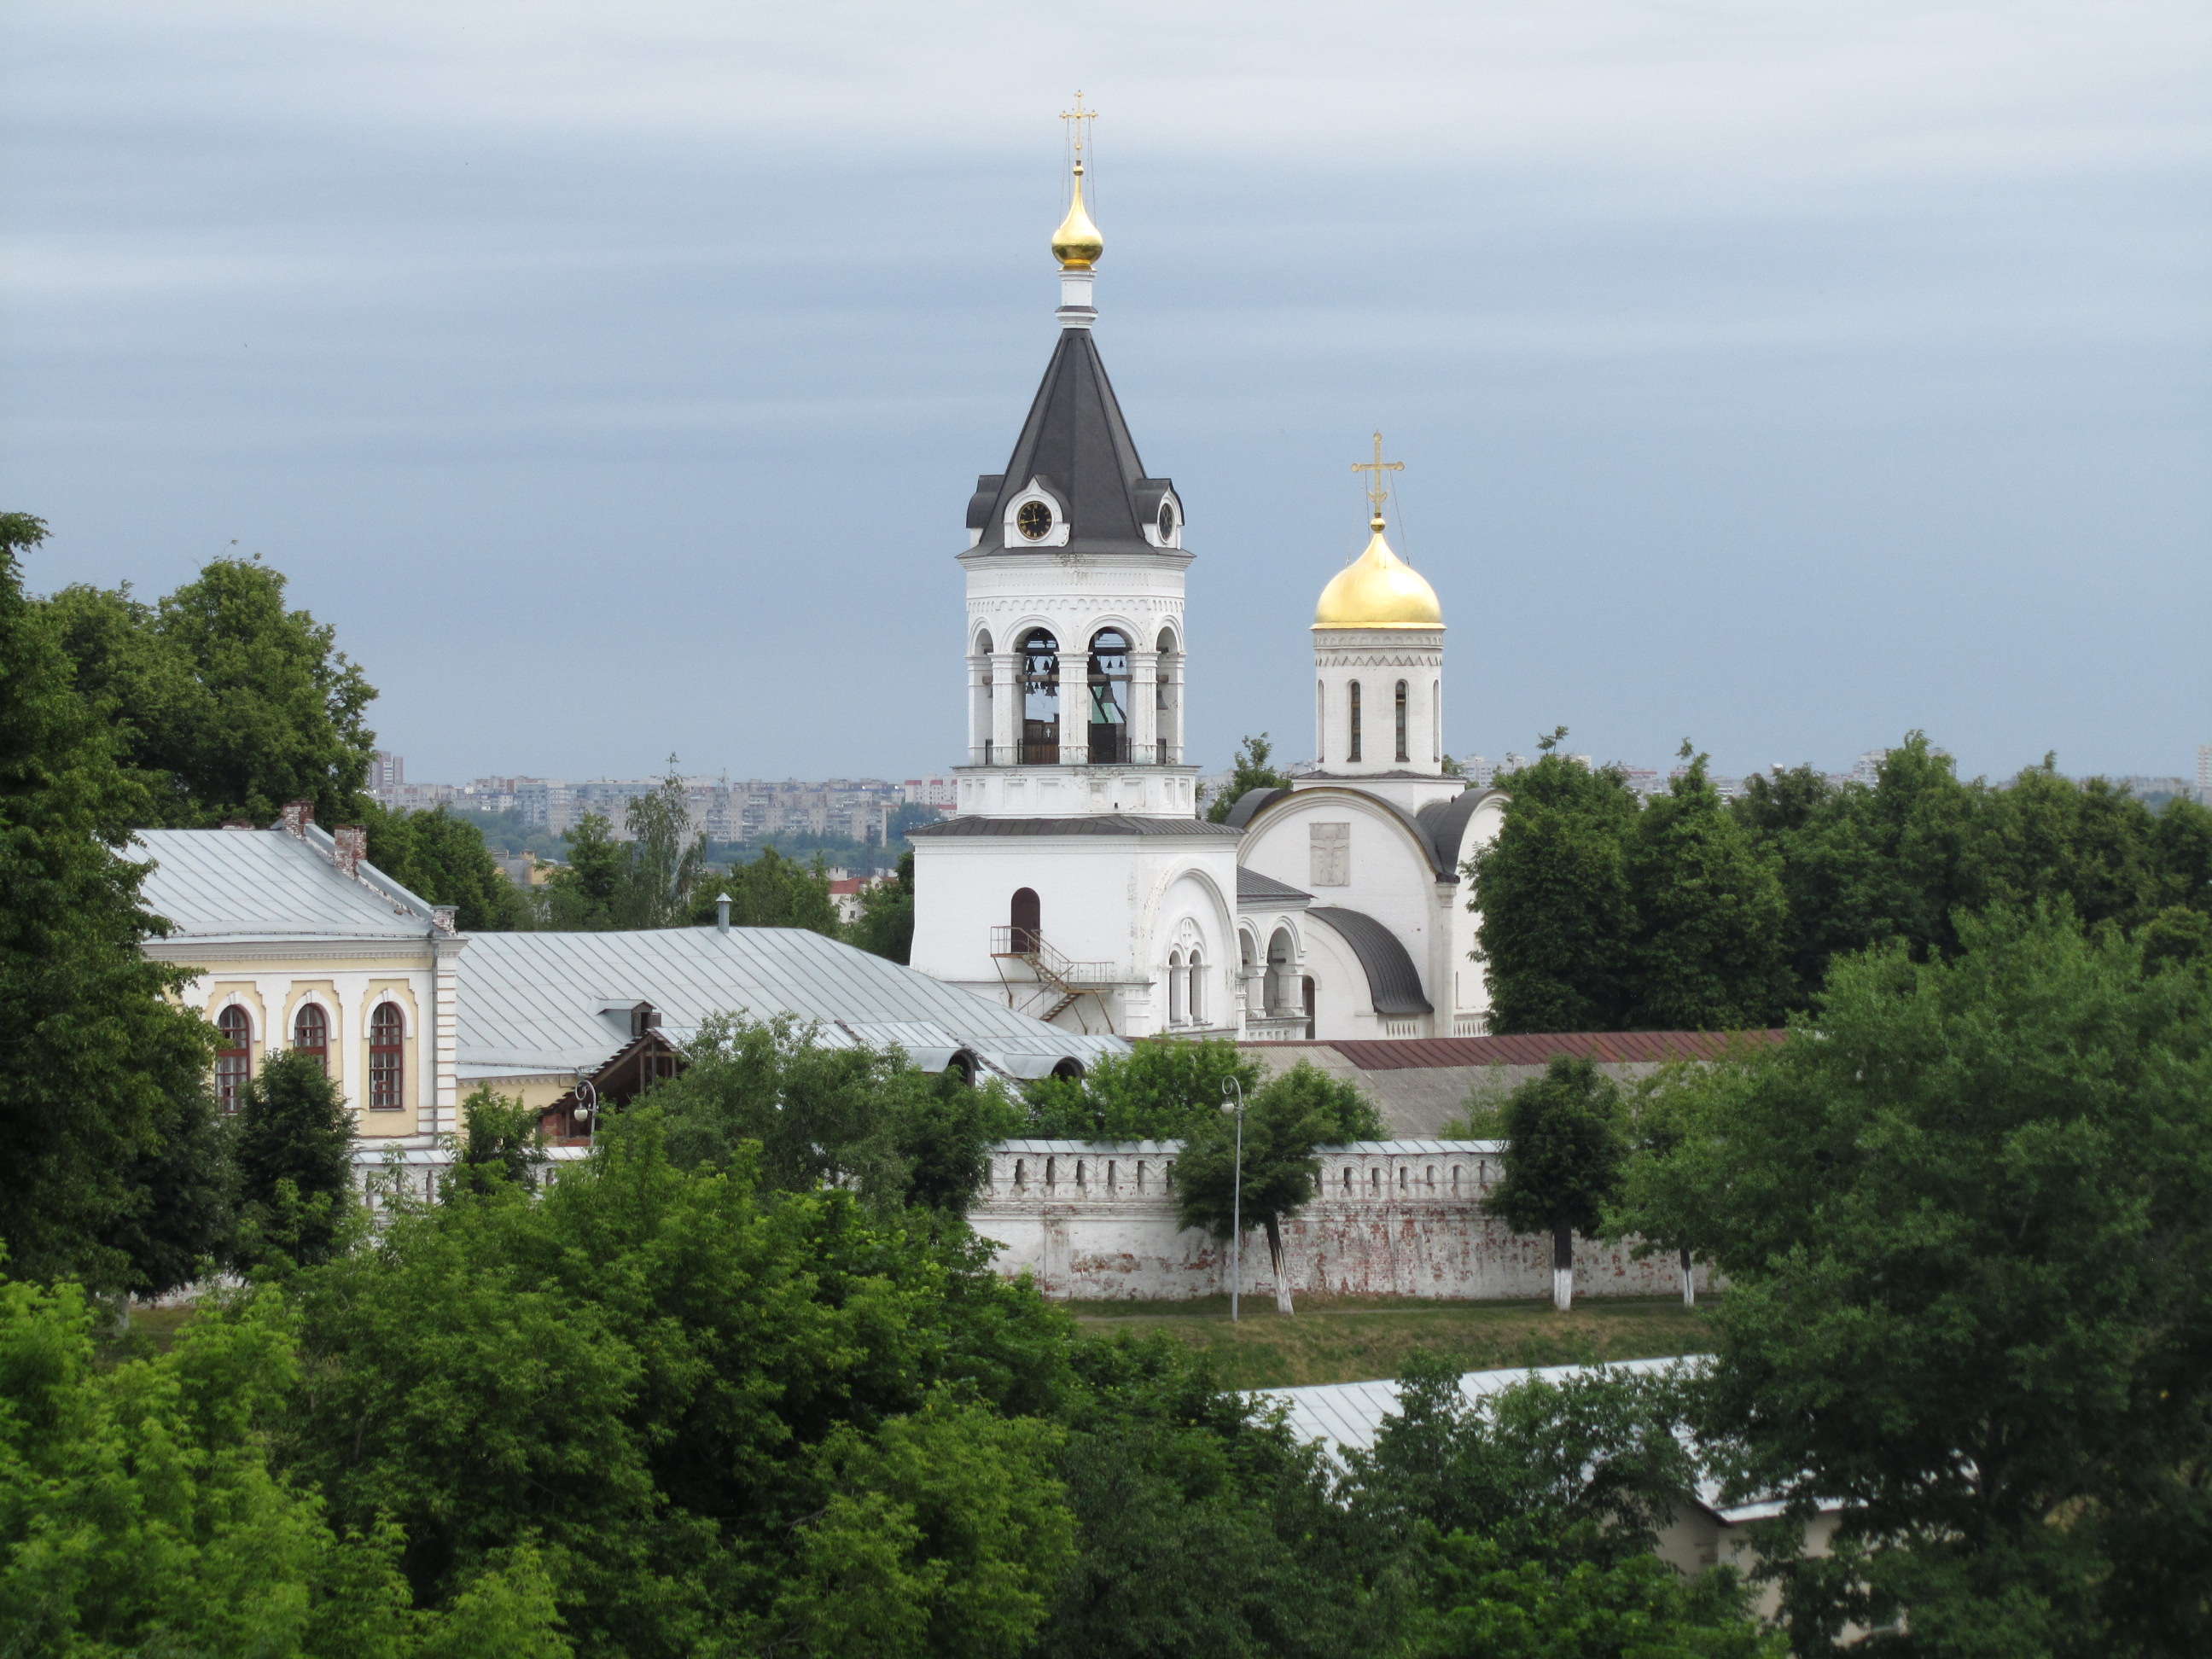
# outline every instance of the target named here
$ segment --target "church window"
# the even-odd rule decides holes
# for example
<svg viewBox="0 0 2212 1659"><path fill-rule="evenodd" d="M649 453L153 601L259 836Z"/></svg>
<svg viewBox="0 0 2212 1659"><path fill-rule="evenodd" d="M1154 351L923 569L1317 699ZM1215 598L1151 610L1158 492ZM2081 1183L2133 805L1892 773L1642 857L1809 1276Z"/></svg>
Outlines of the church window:
<svg viewBox="0 0 2212 1659"><path fill-rule="evenodd" d="M1170 541L1175 531L1175 512L1172 501L1164 497L1159 505L1157 522L1159 537L1163 544Z"/></svg>
<svg viewBox="0 0 2212 1659"><path fill-rule="evenodd" d="M1443 756L1441 745L1441 709L1440 681L1432 681L1431 706L1431 763L1440 763Z"/></svg>
<svg viewBox="0 0 2212 1659"><path fill-rule="evenodd" d="M1190 1024L1204 1024L1206 1017L1206 985L1203 960L1200 951L1194 947L1190 952L1188 960L1187 1017Z"/></svg>
<svg viewBox="0 0 2212 1659"><path fill-rule="evenodd" d="M1023 504L1016 514L1016 526L1020 533L1030 541L1042 541L1053 529L1053 514L1050 507L1042 501L1034 500Z"/></svg>
<svg viewBox="0 0 2212 1659"><path fill-rule="evenodd" d="M1316 726L1317 740L1316 767L1326 764L1326 683L1316 680Z"/></svg>
<svg viewBox="0 0 2212 1659"><path fill-rule="evenodd" d="M1349 823L1316 823L1310 824L1310 882L1315 886L1344 886L1349 884Z"/></svg>
<svg viewBox="0 0 2212 1659"><path fill-rule="evenodd" d="M1158 660L1155 684L1155 719L1157 763L1164 765L1175 763L1180 756L1180 652L1173 629L1163 628L1155 643Z"/></svg>
<svg viewBox="0 0 2212 1659"><path fill-rule="evenodd" d="M1130 680L1129 645L1119 629L1101 629L1091 641L1087 675L1089 699L1089 761L1095 764L1127 764L1131 760L1127 712Z"/></svg>
<svg viewBox="0 0 2212 1659"><path fill-rule="evenodd" d="M1041 948L1041 899L1035 890L1024 887L1016 890L1012 896L1010 908L1009 945L1012 953L1018 955L1035 955Z"/></svg>
<svg viewBox="0 0 2212 1659"><path fill-rule="evenodd" d="M1179 1026L1185 1024L1188 980L1182 953L1178 951L1170 952L1169 959L1169 1020L1170 1024Z"/></svg>
<svg viewBox="0 0 2212 1659"><path fill-rule="evenodd" d="M1401 680L1396 683L1395 696L1395 758L1399 763L1409 761L1408 739L1408 690L1407 681Z"/></svg>
<svg viewBox="0 0 2212 1659"><path fill-rule="evenodd" d="M387 1002L378 1005L371 1018L369 1054L369 1105L371 1109L398 1110L404 1104L404 1030L402 1012L394 1003Z"/></svg>
<svg viewBox="0 0 2212 1659"><path fill-rule="evenodd" d="M235 1111L251 1072L252 1019L246 1008L234 1004L222 1010L216 1019L220 1040L216 1055L216 1075L217 1100L223 1111Z"/></svg>
<svg viewBox="0 0 2212 1659"><path fill-rule="evenodd" d="M1048 630L1034 629L1024 638L1021 650L1023 718L1021 762L1025 764L1057 764L1060 758L1060 665L1056 639Z"/></svg>
<svg viewBox="0 0 2212 1659"><path fill-rule="evenodd" d="M1348 733L1347 762L1358 763L1362 758L1362 690L1360 682L1355 680L1349 683Z"/></svg>
<svg viewBox="0 0 2212 1659"><path fill-rule="evenodd" d="M295 1016L293 1046L298 1051L313 1058L327 1075L328 1070L328 1023L324 1011L319 1004L308 1003L301 1006Z"/></svg>

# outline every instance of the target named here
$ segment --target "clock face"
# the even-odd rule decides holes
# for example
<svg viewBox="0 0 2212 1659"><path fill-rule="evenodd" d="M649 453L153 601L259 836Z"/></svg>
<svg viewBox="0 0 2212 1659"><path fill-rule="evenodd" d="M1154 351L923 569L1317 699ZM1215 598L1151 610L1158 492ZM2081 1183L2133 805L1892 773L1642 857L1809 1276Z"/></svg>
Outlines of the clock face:
<svg viewBox="0 0 2212 1659"><path fill-rule="evenodd" d="M1034 541L1041 540L1050 532L1053 523L1053 515L1050 508L1042 501L1032 501L1020 507L1016 516L1016 526L1021 534L1028 539Z"/></svg>
<svg viewBox="0 0 2212 1659"><path fill-rule="evenodd" d="M1158 520L1158 532L1164 542L1172 538L1175 524L1174 508L1171 501L1163 499L1159 506Z"/></svg>

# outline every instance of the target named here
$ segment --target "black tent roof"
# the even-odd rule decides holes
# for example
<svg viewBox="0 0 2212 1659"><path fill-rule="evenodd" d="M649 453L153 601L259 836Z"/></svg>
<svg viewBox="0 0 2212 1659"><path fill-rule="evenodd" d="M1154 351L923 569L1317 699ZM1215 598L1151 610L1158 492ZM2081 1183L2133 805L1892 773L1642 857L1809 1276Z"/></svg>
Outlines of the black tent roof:
<svg viewBox="0 0 2212 1659"><path fill-rule="evenodd" d="M1141 526L1156 520L1161 500L1173 491L1171 479L1147 477L1090 329L1064 328L1005 472L981 477L969 508L968 527L984 532L981 546L987 551L1000 545L992 532L1003 520L1007 504L1036 480L1057 500L1070 529L1069 551L1151 550Z"/></svg>

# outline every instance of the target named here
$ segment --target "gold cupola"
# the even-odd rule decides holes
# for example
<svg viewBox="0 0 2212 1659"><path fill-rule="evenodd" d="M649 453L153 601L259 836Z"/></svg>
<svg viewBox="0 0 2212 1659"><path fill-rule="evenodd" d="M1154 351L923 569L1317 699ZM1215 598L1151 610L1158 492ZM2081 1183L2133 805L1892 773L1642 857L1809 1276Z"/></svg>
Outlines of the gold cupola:
<svg viewBox="0 0 2212 1659"><path fill-rule="evenodd" d="M1317 604L1313 627L1319 629L1416 629L1433 630L1443 628L1440 605L1430 584L1392 550L1384 534L1385 522L1379 511L1370 519L1371 539L1363 553L1333 578L1324 589Z"/></svg>
<svg viewBox="0 0 2212 1659"><path fill-rule="evenodd" d="M1103 253L1103 236L1087 213L1083 193L1084 163L1078 158L1073 167L1074 187L1073 199L1066 216L1052 237L1051 252L1064 270L1091 270Z"/></svg>

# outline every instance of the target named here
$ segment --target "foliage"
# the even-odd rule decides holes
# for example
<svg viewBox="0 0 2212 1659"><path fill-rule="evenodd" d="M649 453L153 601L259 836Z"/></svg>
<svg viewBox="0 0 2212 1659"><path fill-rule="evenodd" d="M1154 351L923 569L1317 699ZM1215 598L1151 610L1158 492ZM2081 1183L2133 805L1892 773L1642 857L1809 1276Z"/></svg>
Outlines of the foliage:
<svg viewBox="0 0 2212 1659"><path fill-rule="evenodd" d="M567 863L554 872L537 896L542 925L556 931L603 931L617 927L617 903L625 884L628 854L624 845L613 837L611 823L600 814L584 813L567 836Z"/></svg>
<svg viewBox="0 0 2212 1659"><path fill-rule="evenodd" d="M732 926L799 927L838 939L844 935L831 897L826 866L818 854L809 866L780 854L774 847L766 847L752 860L732 866L725 875L714 878L731 896ZM694 921L714 921L714 907L703 889Z"/></svg>
<svg viewBox="0 0 2212 1659"><path fill-rule="evenodd" d="M479 828L468 818L453 815L442 805L431 811L389 811L373 800L365 802L362 816L367 830L368 858L378 869L434 904L455 906L457 927L464 933L511 930L528 920L528 902L495 863Z"/></svg>
<svg viewBox="0 0 2212 1659"><path fill-rule="evenodd" d="M1127 1055L1098 1058L1080 1079L1044 1079L1029 1085L1027 1095L1034 1134L1079 1139L1133 1139L1181 1138L1191 1126L1218 1114L1224 1098L1224 1085L1232 1079L1250 1095L1261 1086L1258 1066L1230 1040L1164 1037L1137 1041Z"/></svg>
<svg viewBox="0 0 2212 1659"><path fill-rule="evenodd" d="M1487 1209L1509 1228L1520 1232L1549 1232L1554 1240L1554 1273L1572 1267L1572 1233L1590 1237L1601 1231L1607 1205L1617 1190L1627 1152L1623 1108L1617 1085L1588 1059L1554 1054L1542 1077L1533 1078L1512 1091L1501 1113L1506 1144L1500 1156L1501 1178L1486 1196Z"/></svg>
<svg viewBox="0 0 2212 1659"><path fill-rule="evenodd" d="M117 1172L125 1199L98 1233L99 1244L120 1253L129 1264L121 1288L140 1297L159 1296L184 1287L204 1277L228 1246L235 1226L235 1171L232 1158L233 1126L221 1115L205 1082L200 1087L183 1089L168 1101L168 1111L155 1125L155 1147L135 1154Z"/></svg>
<svg viewBox="0 0 2212 1659"><path fill-rule="evenodd" d="M522 1098L502 1096L488 1083L479 1085L461 1103L462 1131L454 1146L454 1162L449 1180L451 1192L482 1194L507 1184L529 1188L536 1184L538 1171L546 1162L538 1112L525 1105Z"/></svg>
<svg viewBox="0 0 2212 1659"><path fill-rule="evenodd" d="M208 827L234 818L267 824L293 799L307 799L325 823L358 821L374 740L362 717L375 693L357 666L335 648L335 630L303 610L285 609L286 578L256 558L216 559L191 582L149 607L127 588L66 587L46 604L86 698L116 732L124 763L146 787L143 823Z"/></svg>
<svg viewBox="0 0 2212 1659"><path fill-rule="evenodd" d="M139 947L163 930L138 899L144 868L118 855L145 809L145 794L118 767L111 723L77 694L52 614L24 595L19 556L44 538L45 526L27 514L0 514L0 1013L10 1038L0 1050L0 1156L9 1176L0 1186L0 1234L19 1268L39 1279L73 1272L107 1288L153 1287L174 1265L147 1209L168 1172L196 1187L185 1166L165 1164L165 1136L185 1128L204 1084L214 1036L204 1022L167 1000L190 979L189 971L148 961Z"/></svg>
<svg viewBox="0 0 2212 1659"><path fill-rule="evenodd" d="M628 801L625 814L630 840L625 844L623 877L616 890L611 921L617 927L646 929L675 927L689 920L693 898L705 869L705 836L692 828L688 793L672 754L667 774L658 789Z"/></svg>
<svg viewBox="0 0 2212 1659"><path fill-rule="evenodd" d="M268 1054L241 1093L234 1144L239 1208L237 1233L229 1250L233 1266L284 1271L325 1261L340 1249L351 1207L354 1114L319 1059L300 1050L280 1050Z"/></svg>
<svg viewBox="0 0 2212 1659"><path fill-rule="evenodd" d="M914 854L909 849L900 855L895 874L862 889L860 915L848 931L849 941L860 948L902 964L909 963L915 922L915 885Z"/></svg>
<svg viewBox="0 0 2212 1659"><path fill-rule="evenodd" d="M1234 758L1231 777L1208 805L1206 816L1211 822L1224 823L1238 800L1250 791L1290 787L1290 776L1272 765L1272 742L1265 732L1256 737L1247 736L1240 744Z"/></svg>
<svg viewBox="0 0 2212 1659"><path fill-rule="evenodd" d="M2212 1334L2212 994L2185 965L2145 974L2141 949L2114 927L2087 931L2063 904L1957 917L1958 957L1917 963L1905 939L1834 963L1814 1025L1777 1049L1747 1054L1674 1084L1681 1144L1635 1166L1622 1218L1650 1236L1693 1239L1728 1276L1712 1423L1747 1447L1749 1485L1790 1498L1801 1515L1823 1498L1844 1504L1832 1559L1782 1561L1778 1570L1800 1650L1822 1649L1845 1619L1879 1627L1902 1611L1905 1626L1873 1638L1866 1650L1917 1654L2182 1652L2212 1642L2203 1571L2212 1550L2205 1354Z"/></svg>
<svg viewBox="0 0 2212 1659"><path fill-rule="evenodd" d="M957 1072L941 1076L921 1072L899 1049L821 1046L814 1029L783 1014L761 1023L734 1014L709 1019L685 1048L686 1070L655 1088L647 1098L671 1156L680 1166L726 1168L753 1159L760 1182L769 1189L805 1193L826 1183L848 1188L879 1208L908 1204L962 1212L988 1168L986 1148L1017 1127L1017 1112L1001 1089L975 1090ZM618 1119L609 1132L625 1132Z"/></svg>
<svg viewBox="0 0 2212 1659"><path fill-rule="evenodd" d="M402 1538L385 1522L340 1536L326 1524L319 1500L270 1469L270 1436L301 1380L283 1304L271 1297L204 1316L185 1328L168 1353L102 1370L95 1364L90 1310L73 1284L44 1293L24 1283L0 1281L0 1620L11 1650L118 1659L131 1654L258 1654L280 1659L471 1659L495 1653L554 1659L570 1651L558 1633L547 1575L533 1548L513 1548L463 1588L445 1613L416 1610L398 1568Z"/></svg>

